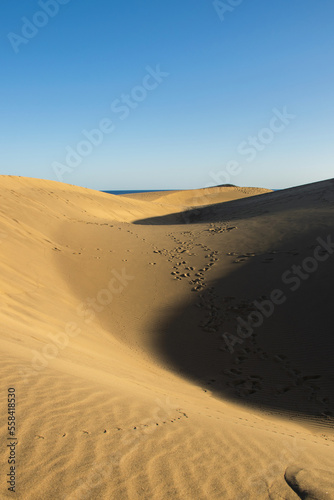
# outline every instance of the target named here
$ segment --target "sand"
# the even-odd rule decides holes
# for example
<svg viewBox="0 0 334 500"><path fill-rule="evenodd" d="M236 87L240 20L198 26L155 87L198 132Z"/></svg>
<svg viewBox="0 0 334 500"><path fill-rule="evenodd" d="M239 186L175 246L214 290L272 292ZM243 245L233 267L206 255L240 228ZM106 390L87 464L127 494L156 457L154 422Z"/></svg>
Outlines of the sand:
<svg viewBox="0 0 334 500"><path fill-rule="evenodd" d="M117 196L50 181L10 176L0 176L0 260L1 380L1 498L14 498L7 488L8 461L7 390L13 386L16 396L16 499L220 499L334 499L334 490L333 319L334 229L333 225L334 179L277 192L252 188L221 187L203 190ZM247 322L252 313L253 325Z"/></svg>

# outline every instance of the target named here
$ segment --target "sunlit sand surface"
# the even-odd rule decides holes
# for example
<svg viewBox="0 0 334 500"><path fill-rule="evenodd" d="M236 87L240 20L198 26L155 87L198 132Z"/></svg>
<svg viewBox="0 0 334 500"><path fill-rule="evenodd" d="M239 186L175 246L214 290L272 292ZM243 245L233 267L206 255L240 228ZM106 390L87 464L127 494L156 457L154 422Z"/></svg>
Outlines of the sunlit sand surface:
<svg viewBox="0 0 334 500"><path fill-rule="evenodd" d="M1 372L2 388L0 429L3 443L7 440L7 387L15 387L17 403L17 472L16 499L151 499L158 500L334 499L334 485L333 322L334 240L334 180L276 192L254 188L219 187L201 190L116 196L51 181L5 176L0 176L0 266ZM8 454L5 444L1 448L1 498L14 498L5 485ZM240 329L255 310L258 324Z"/></svg>

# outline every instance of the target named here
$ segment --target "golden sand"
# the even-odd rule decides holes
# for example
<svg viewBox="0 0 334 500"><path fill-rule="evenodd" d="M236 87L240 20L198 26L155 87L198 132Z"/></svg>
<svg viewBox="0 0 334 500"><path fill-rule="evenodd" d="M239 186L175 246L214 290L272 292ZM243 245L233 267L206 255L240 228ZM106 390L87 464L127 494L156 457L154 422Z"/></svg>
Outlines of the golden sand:
<svg viewBox="0 0 334 500"><path fill-rule="evenodd" d="M1 499L15 497L7 488L8 460L7 389L16 388L16 499L146 499L163 500L334 499L334 481L333 326L334 230L334 180L276 192L253 188L221 187L201 190L116 196L56 182L7 176L0 176L0 275L1 365Z"/></svg>

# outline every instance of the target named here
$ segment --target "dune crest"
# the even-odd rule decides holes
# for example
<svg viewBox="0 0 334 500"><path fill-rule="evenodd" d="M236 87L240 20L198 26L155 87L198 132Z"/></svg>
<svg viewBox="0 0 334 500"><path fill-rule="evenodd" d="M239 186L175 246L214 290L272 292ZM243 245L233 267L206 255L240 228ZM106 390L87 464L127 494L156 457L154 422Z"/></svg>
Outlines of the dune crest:
<svg viewBox="0 0 334 500"><path fill-rule="evenodd" d="M245 198L271 192L272 190L261 188L251 188L228 185L230 186L223 185L213 187L198 189L153 192L125 194L121 197L153 202L152 201L180 207L202 206Z"/></svg>

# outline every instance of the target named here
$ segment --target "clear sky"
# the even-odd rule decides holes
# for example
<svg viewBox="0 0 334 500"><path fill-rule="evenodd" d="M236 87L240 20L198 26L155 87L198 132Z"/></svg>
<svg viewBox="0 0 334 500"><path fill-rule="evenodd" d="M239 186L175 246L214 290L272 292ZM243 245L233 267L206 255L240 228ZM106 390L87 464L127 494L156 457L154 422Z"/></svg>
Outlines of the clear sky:
<svg viewBox="0 0 334 500"><path fill-rule="evenodd" d="M333 177L334 55L334 0L174 0L149 2L142 0L1 0L1 97L0 101L1 173L49 179L103 190L196 188L229 182L237 185L282 188Z"/></svg>

